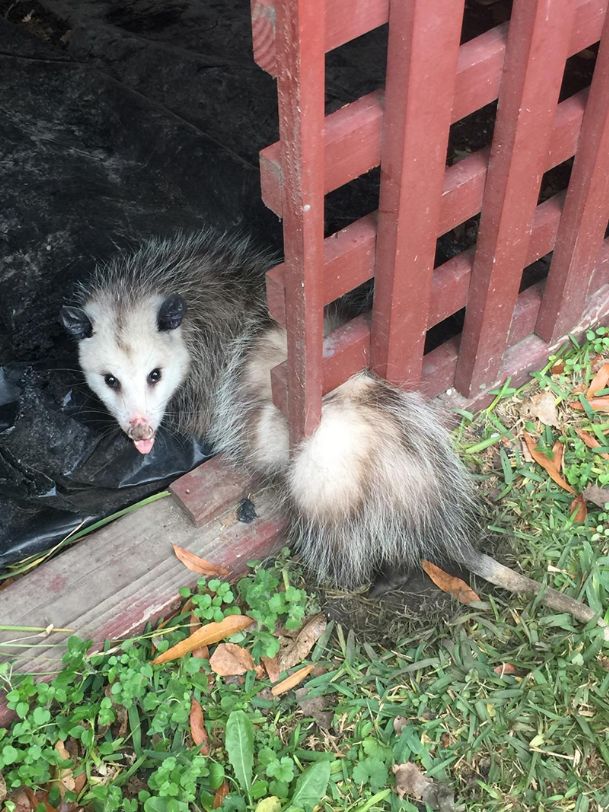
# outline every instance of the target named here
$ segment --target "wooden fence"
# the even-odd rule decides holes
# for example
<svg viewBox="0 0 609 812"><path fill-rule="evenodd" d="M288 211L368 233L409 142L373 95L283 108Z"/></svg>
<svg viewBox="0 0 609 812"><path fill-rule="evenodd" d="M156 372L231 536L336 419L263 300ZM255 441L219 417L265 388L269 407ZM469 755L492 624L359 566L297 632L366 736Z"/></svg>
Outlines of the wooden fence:
<svg viewBox="0 0 609 812"><path fill-rule="evenodd" d="M260 165L264 203L283 219L285 262L269 272L267 288L270 312L288 331L288 362L272 370L274 401L289 414L293 441L315 429L323 395L366 366L400 386L422 389L431 396L453 387L472 403L506 375L520 381L565 335L609 313L609 243L605 238L609 213L609 19L605 22L607 0L514 0L510 21L460 44L465 0L251 0L255 61L277 79L281 140L262 151ZM387 22L388 48L385 89L365 96L325 116L325 53ZM324 239L324 195L381 165L380 209ZM450 125L497 99L498 103L492 144L447 167L447 148ZM376 280L372 318L358 317L324 340L323 307L372 277ZM558 103L566 59L601 40L591 86ZM434 267L436 239L480 212L477 245ZM542 174L575 155L568 189L538 204ZM462 333L424 354L426 331L466 307ZM547 278L519 293L524 267L553 251Z"/></svg>

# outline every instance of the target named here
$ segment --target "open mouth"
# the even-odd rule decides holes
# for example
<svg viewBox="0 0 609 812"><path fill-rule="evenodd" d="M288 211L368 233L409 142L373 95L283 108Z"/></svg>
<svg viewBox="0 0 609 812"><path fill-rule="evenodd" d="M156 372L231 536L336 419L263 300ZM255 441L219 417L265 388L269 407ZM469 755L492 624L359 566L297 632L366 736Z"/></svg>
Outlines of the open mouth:
<svg viewBox="0 0 609 812"><path fill-rule="evenodd" d="M154 444L155 439L154 435L149 438L133 440L134 445L137 450L142 454L148 454L151 450Z"/></svg>

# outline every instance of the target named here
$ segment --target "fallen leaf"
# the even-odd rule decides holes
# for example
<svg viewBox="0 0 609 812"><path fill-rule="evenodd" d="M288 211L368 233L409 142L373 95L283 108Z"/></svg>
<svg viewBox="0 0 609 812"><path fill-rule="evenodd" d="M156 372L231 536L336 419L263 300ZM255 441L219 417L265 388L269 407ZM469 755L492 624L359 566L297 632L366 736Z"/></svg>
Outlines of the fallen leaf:
<svg viewBox="0 0 609 812"><path fill-rule="evenodd" d="M588 447L592 449L596 448L601 447L601 443L593 436L587 432L583 430L579 429L575 429L576 433L585 444ZM609 460L609 453L602 452L597 455L604 459Z"/></svg>
<svg viewBox="0 0 609 812"><path fill-rule="evenodd" d="M221 643L217 647L210 659L210 665L213 672L223 677L241 675L249 671L255 671L255 664L249 652L240 646L232 643Z"/></svg>
<svg viewBox="0 0 609 812"><path fill-rule="evenodd" d="M535 461L547 472L554 482L569 493L575 493L574 489L571 487L557 469L555 461L550 459L546 454L537 450L535 441L530 434L524 432L524 438L529 452Z"/></svg>
<svg viewBox="0 0 609 812"><path fill-rule="evenodd" d="M393 721L393 727L396 734L400 735L407 726L408 726L409 722L407 718L400 716L396 716Z"/></svg>
<svg viewBox="0 0 609 812"><path fill-rule="evenodd" d="M74 792L76 788L76 784L71 767L66 768L58 768L57 773L56 784L62 799L66 791ZM67 750L62 740L56 742L54 748L62 760L71 760L70 754Z"/></svg>
<svg viewBox="0 0 609 812"><path fill-rule="evenodd" d="M589 400L595 397L598 392L606 388L609 381L609 363L604 363L597 372L592 380L586 393L587 400Z"/></svg>
<svg viewBox="0 0 609 812"><path fill-rule="evenodd" d="M502 663L493 669L496 674L502 677L508 675L516 675L519 673L517 668L513 664L509 663Z"/></svg>
<svg viewBox="0 0 609 812"><path fill-rule="evenodd" d="M588 402L594 411L609 412L609 397L604 396L602 397L597 397L591 398ZM569 403L569 406L578 411L583 411L584 409L583 405L578 401Z"/></svg>
<svg viewBox="0 0 609 812"><path fill-rule="evenodd" d="M191 653L193 658L202 659L209 659L209 649L207 645L204 645L194 649Z"/></svg>
<svg viewBox="0 0 609 812"><path fill-rule="evenodd" d="M229 577L230 571L223 566L214 564L200 557L188 550L178 545L173 544L174 553L179 560L191 571L195 573L211 577Z"/></svg>
<svg viewBox="0 0 609 812"><path fill-rule="evenodd" d="M213 804L213 808L216 809L221 807L223 803L224 798L229 794L229 786L227 781L225 780L218 790L216 792L214 796Z"/></svg>
<svg viewBox="0 0 609 812"><path fill-rule="evenodd" d="M558 375L563 373L565 369L565 364L564 360L560 359L560 360L556 361L552 367L551 366L550 373L553 375Z"/></svg>
<svg viewBox="0 0 609 812"><path fill-rule="evenodd" d="M431 809L440 812L452 812L455 808L453 790L446 785L438 783L423 774L414 763L404 763L392 766L396 781L396 792L401 800L407 795L423 802Z"/></svg>
<svg viewBox="0 0 609 812"><path fill-rule="evenodd" d="M266 657L261 658L269 679L272 683L276 682L279 678L281 672L278 666L278 657L276 656L272 658Z"/></svg>
<svg viewBox="0 0 609 812"><path fill-rule="evenodd" d="M1 772L0 775L0 802L2 802L6 799L7 795L7 789L5 780Z"/></svg>
<svg viewBox="0 0 609 812"><path fill-rule="evenodd" d="M536 394L531 397L528 402L524 404L523 410L533 417L537 418L543 425L558 426L558 415L554 395L548 390Z"/></svg>
<svg viewBox="0 0 609 812"><path fill-rule="evenodd" d="M152 664L161 664L181 657L204 645L210 645L247 628L255 622L249 617L242 615L229 615L219 622L214 622L204 625L187 638L171 647L152 660Z"/></svg>
<svg viewBox="0 0 609 812"><path fill-rule="evenodd" d="M328 696L320 696L310 697L308 694L308 687L303 687L295 691L296 700L302 712L307 716L313 718L319 727L325 730L329 730L331 726L333 717L333 711L327 709Z"/></svg>
<svg viewBox="0 0 609 812"><path fill-rule="evenodd" d="M535 462L529 451L528 447L526 443L523 438L521 441L521 448L523 455L525 461L530 463Z"/></svg>
<svg viewBox="0 0 609 812"><path fill-rule="evenodd" d="M327 622L325 616L320 613L311 618L305 623L292 643L280 653L278 661L279 671L283 673L304 660L327 627Z"/></svg>
<svg viewBox="0 0 609 812"><path fill-rule="evenodd" d="M609 488L605 488L593 485L585 488L582 495L585 499L603 509L608 502L609 504Z"/></svg>
<svg viewBox="0 0 609 812"><path fill-rule="evenodd" d="M461 579L450 575L434 564L426 560L422 560L421 565L423 569L429 577L441 590L450 594L461 602L467 605L475 601L480 601L479 596Z"/></svg>
<svg viewBox="0 0 609 812"><path fill-rule="evenodd" d="M586 520L587 514L587 509L584 497L579 493L572 501L570 505L569 511L572 516L573 514L575 523L582 523Z"/></svg>
<svg viewBox="0 0 609 812"><path fill-rule="evenodd" d="M192 739L195 745L200 747L201 754L207 756L210 751L207 731L205 730L203 711L199 702L193 697L191 701L191 707L189 717L190 731Z"/></svg>
<svg viewBox="0 0 609 812"><path fill-rule="evenodd" d="M562 472L563 468L564 458L564 446L558 439L554 444L552 450L552 457L555 467L558 472Z"/></svg>
<svg viewBox="0 0 609 812"><path fill-rule="evenodd" d="M272 695L276 697L290 690L303 681L313 670L315 666L311 664L300 669L272 687L271 691Z"/></svg>

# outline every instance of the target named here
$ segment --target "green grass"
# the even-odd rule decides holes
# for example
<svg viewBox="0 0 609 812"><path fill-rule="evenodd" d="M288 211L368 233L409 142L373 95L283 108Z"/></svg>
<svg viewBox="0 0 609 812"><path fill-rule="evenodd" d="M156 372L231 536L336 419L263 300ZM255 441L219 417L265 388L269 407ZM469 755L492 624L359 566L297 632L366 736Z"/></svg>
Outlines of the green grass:
<svg viewBox="0 0 609 812"><path fill-rule="evenodd" d="M61 672L49 686L12 675L8 661L0 667L10 703L21 719L8 731L0 732L0 770L10 791L21 784L47 787L61 766L87 777L84 786L72 796L84 809L180 812L213 808L214 795L225 780L230 791L220 809L268 812L311 810L357 812L423 809L413 798L400 800L394 791L392 766L412 761L427 776L452 788L456 802L443 808L475 812L572 810L582 812L609 809L609 652L595 623L584 627L567 615L553 613L538 601L509 595L478 583L486 609L464 607L446 620L404 627L393 645L384 647L359 640L347 629L331 623L304 662L317 666L304 684L305 696L292 690L277 699L270 694L270 682L252 672L235 679L213 675L207 660L190 657L158 667L150 664L154 655L188 633L189 611L175 617L161 631L150 631L101 655L86 655L86 645L72 638ZM609 341L602 331L566 351L564 373L552 374L555 358L526 387L516 390L505 384L490 408L475 416L465 413L456 438L491 505L489 526L496 555L534 578L584 601L609 621L609 513L590 504L585 522L577 524L569 513L572 496L559 488L538 465L525 461L520 440L525 429L537 438L539 448L549 450L559 438L565 447L565 478L577 490L609 483L609 464L579 441L574 428L583 427L603 441L609 417L570 410L574 387L590 382L597 353L609 356ZM299 569L283 556L269 570L256 566L248 577L230 589L219 581L202 582L190 605L204 623L241 610L255 618L257 626L234 637L257 658L276 652L279 630L288 635L319 608L315 597L305 592ZM559 407L559 426L543 428L522 410L534 392L552 390ZM203 756L189 737L189 711L192 697L202 704L210 751ZM64 741L72 759L63 762L55 744ZM59 805L56 784L47 801Z"/></svg>

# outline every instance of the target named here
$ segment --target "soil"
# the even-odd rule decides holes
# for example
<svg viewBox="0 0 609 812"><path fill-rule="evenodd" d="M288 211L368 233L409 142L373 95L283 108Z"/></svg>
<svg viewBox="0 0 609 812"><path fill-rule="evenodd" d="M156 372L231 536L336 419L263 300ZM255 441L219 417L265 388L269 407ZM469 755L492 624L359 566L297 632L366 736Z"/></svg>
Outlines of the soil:
<svg viewBox="0 0 609 812"><path fill-rule="evenodd" d="M149 237L208 224L251 230L261 242L281 248L281 223L259 200L258 152L278 138L275 82L252 61L249 0L0 0L0 131L3 202L0 208L0 363L6 371L0 399L0 564L46 548L80 521L105 514L144 495L202 458L205 448L168 440L167 455L156 461L154 471L139 470L122 437L107 437L108 425L98 424L97 405L85 405L74 350L57 325L57 310L73 284L87 276L94 264ZM384 84L387 30L383 26L327 55L327 108L329 112ZM326 197L326 227L329 234L378 207L379 173L377 169ZM448 163L491 142L496 105L490 105L452 126ZM464 42L509 18L510 0L467 0L463 38ZM479 218L473 218L438 240L437 262L444 261L475 243ZM589 83L596 56L593 49L570 59L562 95L568 95ZM430 331L428 348L460 330L462 312ZM570 161L545 176L542 196L567 185ZM546 257L525 273L524 287L544 274ZM87 422L86 409L96 412Z"/></svg>

